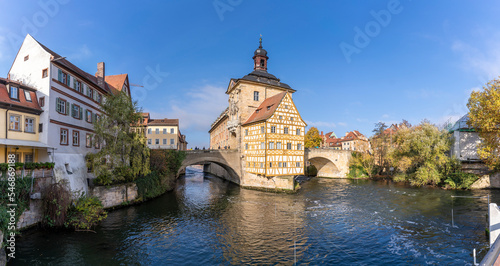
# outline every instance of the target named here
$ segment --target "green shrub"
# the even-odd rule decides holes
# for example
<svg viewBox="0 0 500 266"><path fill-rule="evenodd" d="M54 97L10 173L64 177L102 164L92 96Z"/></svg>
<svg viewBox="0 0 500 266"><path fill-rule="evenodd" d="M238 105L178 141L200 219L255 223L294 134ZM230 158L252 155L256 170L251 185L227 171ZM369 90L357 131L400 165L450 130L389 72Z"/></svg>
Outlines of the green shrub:
<svg viewBox="0 0 500 266"><path fill-rule="evenodd" d="M477 175L469 173L459 172L455 172L457 173L452 173L448 175L444 182L454 189L470 189L471 185L477 180L480 178Z"/></svg>
<svg viewBox="0 0 500 266"><path fill-rule="evenodd" d="M105 186L107 186L113 184L114 181L112 177L112 174L108 172L104 172L98 176L94 181L96 185Z"/></svg>
<svg viewBox="0 0 500 266"><path fill-rule="evenodd" d="M366 170L361 166L351 166L353 165L349 166L349 172L347 176L349 178L368 178L369 176Z"/></svg>
<svg viewBox="0 0 500 266"><path fill-rule="evenodd" d="M90 230L107 217L107 212L105 211L101 202L97 197L87 197L82 194L76 202L69 210L67 223L66 221L65 226L73 228L77 230Z"/></svg>
<svg viewBox="0 0 500 266"><path fill-rule="evenodd" d="M20 215L29 207L29 203L30 199L29 197L31 184L31 178L26 178L16 177L15 182L15 190L14 188L15 197L14 198L15 202L10 202L9 193L11 192L8 180L0 180L0 230L5 233L7 232L10 216L7 212L7 204L12 203L17 204L16 211L16 221L18 221ZM3 234L6 241L7 234Z"/></svg>
<svg viewBox="0 0 500 266"><path fill-rule="evenodd" d="M149 174L143 177L138 178L135 182L138 188L138 193L139 197L145 200L156 197L161 195L167 191L171 190L175 184L176 176L172 174L161 174L158 172L154 171Z"/></svg>
<svg viewBox="0 0 500 266"><path fill-rule="evenodd" d="M43 202L43 206L44 214L43 224L50 227L59 227L64 225L67 217L67 212L69 207L71 203L71 194L65 183L60 182L49 185L45 190Z"/></svg>

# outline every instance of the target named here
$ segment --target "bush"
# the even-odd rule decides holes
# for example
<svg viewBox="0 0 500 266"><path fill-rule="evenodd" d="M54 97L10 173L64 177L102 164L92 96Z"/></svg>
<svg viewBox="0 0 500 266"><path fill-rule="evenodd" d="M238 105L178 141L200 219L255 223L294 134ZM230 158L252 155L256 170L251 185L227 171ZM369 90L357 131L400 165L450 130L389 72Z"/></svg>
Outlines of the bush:
<svg viewBox="0 0 500 266"><path fill-rule="evenodd" d="M105 186L106 186L110 185L114 183L114 181L112 177L111 173L107 172L104 172L98 176L94 181L96 185Z"/></svg>
<svg viewBox="0 0 500 266"><path fill-rule="evenodd" d="M67 212L69 207L71 203L71 195L68 188L67 189L66 183L59 182L50 185L46 188L45 192L45 196L43 200L43 205L44 215L43 224L52 227L59 227L64 225L67 217Z"/></svg>
<svg viewBox="0 0 500 266"><path fill-rule="evenodd" d="M469 173L459 172L455 172L457 173L452 173L448 175L444 182L454 189L470 189L471 185L477 180L480 178L476 175Z"/></svg>
<svg viewBox="0 0 500 266"><path fill-rule="evenodd" d="M82 194L73 206L69 209L68 216L68 221L64 224L68 227L74 228L77 230L90 230L107 217L107 213L104 209L102 204L97 197L87 197Z"/></svg>
<svg viewBox="0 0 500 266"><path fill-rule="evenodd" d="M359 166L349 166L349 172L347 176L349 178L368 178L369 176L365 169L363 167Z"/></svg>
<svg viewBox="0 0 500 266"><path fill-rule="evenodd" d="M138 188L138 193L139 197L145 200L156 197L161 195L167 191L173 189L175 182L176 176L172 174L161 174L156 171L154 171L149 174L143 177L138 178L135 182Z"/></svg>
<svg viewBox="0 0 500 266"><path fill-rule="evenodd" d="M18 221L20 215L29 207L29 203L30 199L29 197L31 184L31 178L26 178L16 177L15 182L15 195L14 202L17 206L15 214L16 214L16 221ZM7 204L13 203L9 201L9 193L11 192L8 180L0 180L0 230L7 233L8 225L10 217L10 214L7 213ZM4 235L4 239L6 240L7 234Z"/></svg>

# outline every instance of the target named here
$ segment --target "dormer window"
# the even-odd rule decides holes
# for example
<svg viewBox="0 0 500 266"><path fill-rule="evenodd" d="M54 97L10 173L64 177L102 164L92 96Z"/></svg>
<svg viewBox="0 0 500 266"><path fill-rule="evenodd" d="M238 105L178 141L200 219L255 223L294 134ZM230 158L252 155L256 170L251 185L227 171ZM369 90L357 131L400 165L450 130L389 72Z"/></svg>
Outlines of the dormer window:
<svg viewBox="0 0 500 266"><path fill-rule="evenodd" d="M271 108L271 106L267 106L267 110L270 110Z"/></svg>
<svg viewBox="0 0 500 266"><path fill-rule="evenodd" d="M27 101L32 102L31 96L30 92L25 90L24 93L25 91L25 97Z"/></svg>
<svg viewBox="0 0 500 266"><path fill-rule="evenodd" d="M257 108L256 113L259 113L260 109L258 109Z"/></svg>
<svg viewBox="0 0 500 266"><path fill-rule="evenodd" d="M19 100L19 89L16 87L12 87L11 85L10 90L10 98L13 99Z"/></svg>

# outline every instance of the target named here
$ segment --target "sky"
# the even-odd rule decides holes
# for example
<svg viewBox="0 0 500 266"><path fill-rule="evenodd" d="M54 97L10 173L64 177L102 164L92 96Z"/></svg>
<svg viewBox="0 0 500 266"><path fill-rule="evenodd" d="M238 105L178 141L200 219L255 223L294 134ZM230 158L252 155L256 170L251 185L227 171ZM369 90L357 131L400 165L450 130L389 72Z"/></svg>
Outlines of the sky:
<svg viewBox="0 0 500 266"><path fill-rule="evenodd" d="M468 112L466 104L472 90L480 90L488 81L500 76L500 2L491 0L481 1L418 1L414 0L348 1L312 1L209 0L129 1L23 0L12 1L0 0L2 15L0 26L0 76L5 77L26 34L30 34L40 42L87 72L95 74L98 62L105 61L107 75L128 73L130 82L145 87L131 87L132 97L153 118L179 118L181 132L187 136L188 147L208 147L210 125L228 105L226 91L230 78L240 78L253 71L253 53L258 46L259 36L263 36L263 47L269 52L268 71L296 90L293 99L302 117L310 127L342 136L348 131L357 130L370 137L375 124L380 121L390 124L406 120L416 125L426 118L437 125L455 121Z"/></svg>

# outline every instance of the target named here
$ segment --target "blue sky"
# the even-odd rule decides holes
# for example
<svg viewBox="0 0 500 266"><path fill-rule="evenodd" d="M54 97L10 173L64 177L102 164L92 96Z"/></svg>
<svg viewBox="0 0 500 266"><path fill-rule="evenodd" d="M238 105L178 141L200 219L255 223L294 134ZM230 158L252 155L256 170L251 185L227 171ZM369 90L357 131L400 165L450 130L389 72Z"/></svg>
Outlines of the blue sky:
<svg viewBox="0 0 500 266"><path fill-rule="evenodd" d="M268 71L295 89L294 100L304 120L321 131L333 131L342 136L346 131L357 130L370 137L375 123L381 120L389 124L406 119L414 125L426 118L437 124L455 120L467 112L466 102L471 91L480 88L488 81L500 75L500 21L498 17L499 1L359 1L252 1L248 0L168 1L82 1L68 0L14 1L0 0L2 19L0 23L0 76L6 76L23 38L28 33L87 72L95 74L97 62L106 61L106 74L128 73L131 82L145 87L132 87L132 93L141 106L155 118L181 118L181 132L187 135L190 148L208 146L210 124L227 105L227 97L224 93L230 78L240 78L253 70L252 55L258 44L259 35L263 34L263 45L269 56ZM348 46L350 54L342 51Z"/></svg>

